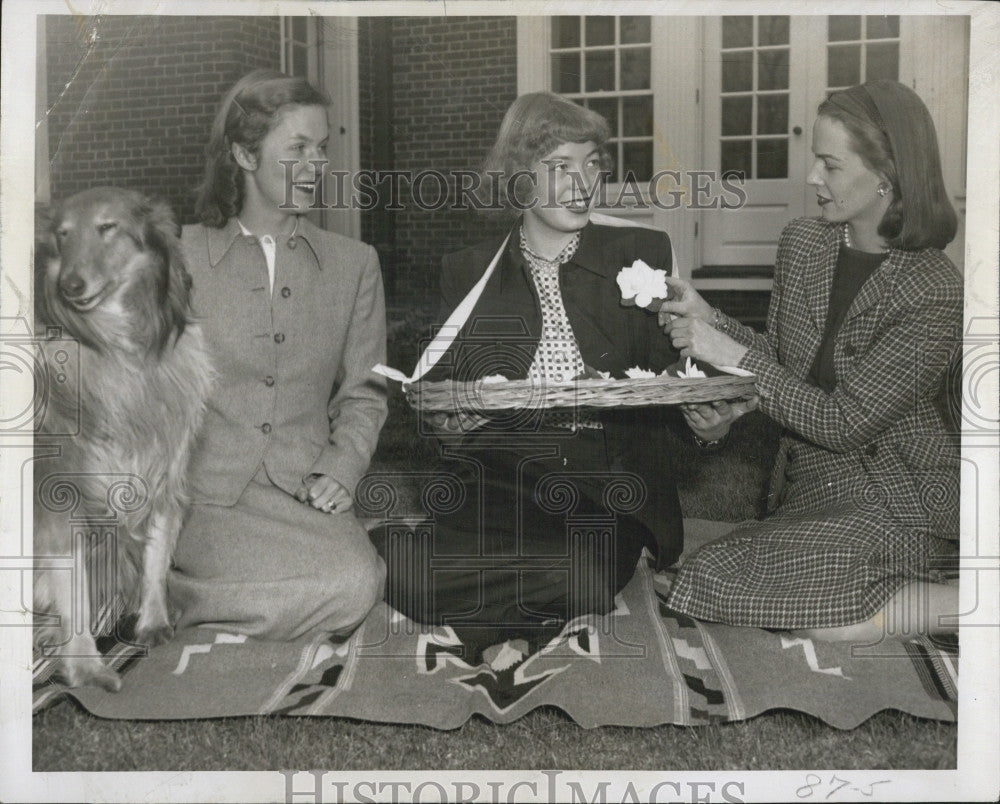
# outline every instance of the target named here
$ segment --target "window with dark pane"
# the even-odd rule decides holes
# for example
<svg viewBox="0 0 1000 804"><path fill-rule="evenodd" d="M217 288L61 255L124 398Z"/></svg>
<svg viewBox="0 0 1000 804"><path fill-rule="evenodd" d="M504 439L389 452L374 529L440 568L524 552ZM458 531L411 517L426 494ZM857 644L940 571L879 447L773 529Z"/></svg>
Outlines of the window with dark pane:
<svg viewBox="0 0 1000 804"><path fill-rule="evenodd" d="M899 16L866 16L866 39L899 38Z"/></svg>
<svg viewBox="0 0 1000 804"><path fill-rule="evenodd" d="M608 123L612 138L620 136L618 121L619 117L618 113L618 109L620 101L616 98L595 98L586 100L586 106L602 116Z"/></svg>
<svg viewBox="0 0 1000 804"><path fill-rule="evenodd" d="M601 51L591 52L587 51L585 55L585 92L611 91L615 90L614 73L614 51Z"/></svg>
<svg viewBox="0 0 1000 804"><path fill-rule="evenodd" d="M619 18L621 44L639 44L651 42L651 18L647 16L623 16Z"/></svg>
<svg viewBox="0 0 1000 804"><path fill-rule="evenodd" d="M647 181L653 176L653 151L652 142L624 142L622 146L623 160L623 173L622 180L632 177L637 181Z"/></svg>
<svg viewBox="0 0 1000 804"><path fill-rule="evenodd" d="M626 97L622 99L622 112L623 128L622 135L626 137L649 137L653 129L653 96Z"/></svg>
<svg viewBox="0 0 1000 804"><path fill-rule="evenodd" d="M620 54L621 62L621 90L649 89L651 85L650 66L650 49L640 49L622 50Z"/></svg>
<svg viewBox="0 0 1000 804"><path fill-rule="evenodd" d="M580 16L559 16L552 19L552 48L556 49L565 48L578 48L582 42L580 33L581 21Z"/></svg>
<svg viewBox="0 0 1000 804"><path fill-rule="evenodd" d="M554 92L563 94L580 92L580 52L552 54L552 80L551 85Z"/></svg>
<svg viewBox="0 0 1000 804"><path fill-rule="evenodd" d="M827 86L831 88L845 88L867 81L879 79L898 80L899 68L899 16L861 15L835 15L828 17Z"/></svg>
<svg viewBox="0 0 1000 804"><path fill-rule="evenodd" d="M565 95L603 116L608 121L611 137L605 148L612 159L610 181L620 182L629 169L639 181L649 181L653 172L653 97L651 93L651 16L632 16L587 15L554 17L551 24L551 87L554 92Z"/></svg>
<svg viewBox="0 0 1000 804"><path fill-rule="evenodd" d="M611 16L587 16L585 19L585 45L589 47L615 44L614 37L615 21L615 17Z"/></svg>

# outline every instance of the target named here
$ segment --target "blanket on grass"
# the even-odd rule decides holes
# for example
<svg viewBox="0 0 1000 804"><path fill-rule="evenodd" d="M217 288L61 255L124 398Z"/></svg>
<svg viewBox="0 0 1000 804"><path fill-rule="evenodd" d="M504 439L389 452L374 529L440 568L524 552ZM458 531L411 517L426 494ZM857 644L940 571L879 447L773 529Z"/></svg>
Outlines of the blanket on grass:
<svg viewBox="0 0 1000 804"><path fill-rule="evenodd" d="M34 703L36 711L70 694L97 717L133 719L179 719L272 714L346 717L379 722L422 724L441 729L456 729L477 713L497 723L511 722L540 706L557 706L582 726L696 725L745 719L777 707L809 713L838 728L851 729L881 710L895 709L928 719L956 720L958 643L886 638L870 645L816 642L782 633L695 621L665 606L671 574L655 572L641 559L634 578L616 599L613 612L569 622L558 637L532 654L516 639L486 653L484 664L473 666L462 660L460 644L449 627L421 627L380 603L350 638L311 638L289 643L267 642L204 628L180 631L171 642L148 651L110 636L101 639L101 648L123 676L123 689L115 695L95 688L67 689L53 680L51 663L40 659L35 666Z"/></svg>

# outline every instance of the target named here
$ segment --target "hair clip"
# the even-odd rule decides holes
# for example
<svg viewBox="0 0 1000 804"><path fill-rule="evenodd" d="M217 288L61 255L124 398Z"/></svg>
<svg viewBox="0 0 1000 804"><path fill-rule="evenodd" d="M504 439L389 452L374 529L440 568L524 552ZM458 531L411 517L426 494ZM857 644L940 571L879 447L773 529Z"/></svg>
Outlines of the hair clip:
<svg viewBox="0 0 1000 804"><path fill-rule="evenodd" d="M249 117L249 115L236 98L234 97L232 102L236 107L241 114L246 117Z"/></svg>

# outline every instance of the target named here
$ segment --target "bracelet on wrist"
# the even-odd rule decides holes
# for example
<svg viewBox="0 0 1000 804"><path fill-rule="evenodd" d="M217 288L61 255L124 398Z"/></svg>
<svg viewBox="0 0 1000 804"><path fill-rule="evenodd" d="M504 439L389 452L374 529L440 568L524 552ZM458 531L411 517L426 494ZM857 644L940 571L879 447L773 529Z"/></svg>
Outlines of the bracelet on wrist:
<svg viewBox="0 0 1000 804"><path fill-rule="evenodd" d="M715 329L719 329L720 327L722 316L722 311L717 307L713 307L712 326Z"/></svg>
<svg viewBox="0 0 1000 804"><path fill-rule="evenodd" d="M707 440L702 438L695 433L691 432L696 445L701 449L708 451L717 450L723 447L728 439L728 432L717 439Z"/></svg>

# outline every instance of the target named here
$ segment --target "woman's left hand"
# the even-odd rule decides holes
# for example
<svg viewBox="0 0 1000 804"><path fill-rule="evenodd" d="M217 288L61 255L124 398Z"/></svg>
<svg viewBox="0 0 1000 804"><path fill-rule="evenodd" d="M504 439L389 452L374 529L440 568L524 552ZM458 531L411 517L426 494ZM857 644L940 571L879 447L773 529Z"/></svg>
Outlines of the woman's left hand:
<svg viewBox="0 0 1000 804"><path fill-rule="evenodd" d="M667 323L663 330L670 336L673 346L680 351L681 357L703 360L715 366L737 366L748 349L724 333L719 331L701 319L692 317L679 317Z"/></svg>
<svg viewBox="0 0 1000 804"><path fill-rule="evenodd" d="M342 513L347 511L354 505L350 492L340 483L327 475L321 474L312 474L305 477L302 484L295 495L298 500L309 504L316 509L329 513Z"/></svg>
<svg viewBox="0 0 1000 804"><path fill-rule="evenodd" d="M759 397L755 396L744 400L719 400L708 403L688 403L681 405L682 413L688 424L698 437L705 441L714 441L722 438L728 433L733 421L758 407Z"/></svg>

